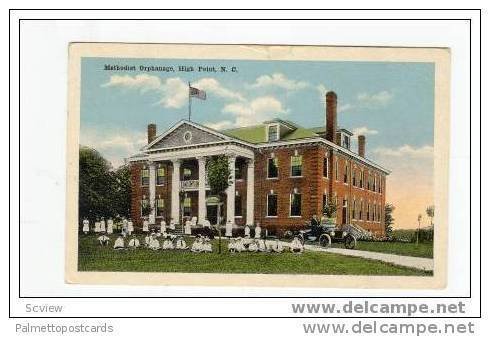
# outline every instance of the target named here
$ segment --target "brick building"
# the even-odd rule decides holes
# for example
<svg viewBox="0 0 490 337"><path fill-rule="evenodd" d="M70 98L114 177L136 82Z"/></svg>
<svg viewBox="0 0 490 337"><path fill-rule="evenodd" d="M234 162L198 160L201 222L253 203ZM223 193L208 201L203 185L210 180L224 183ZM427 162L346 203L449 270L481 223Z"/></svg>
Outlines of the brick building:
<svg viewBox="0 0 490 337"><path fill-rule="evenodd" d="M157 137L156 124L148 125L148 144L137 154L129 158L132 183L132 219L137 225L142 223L142 205L153 205L149 223L159 223L162 218L168 223L186 217L196 217L198 223L207 218L212 223L226 223L230 226L260 223L264 227L275 232L295 227L299 228L315 214L320 215L327 200L331 197L337 202L337 224L354 223L378 235L384 235L384 212L387 170L365 158L366 138L362 135L358 135L358 152L351 150L351 131L337 128L337 95L330 91L326 95L326 126L314 128L304 128L286 120L276 119L253 126L221 131L217 131L190 121L181 121ZM206 158L222 154L228 155L233 183L227 188L225 201L221 202L210 194L206 181Z"/></svg>

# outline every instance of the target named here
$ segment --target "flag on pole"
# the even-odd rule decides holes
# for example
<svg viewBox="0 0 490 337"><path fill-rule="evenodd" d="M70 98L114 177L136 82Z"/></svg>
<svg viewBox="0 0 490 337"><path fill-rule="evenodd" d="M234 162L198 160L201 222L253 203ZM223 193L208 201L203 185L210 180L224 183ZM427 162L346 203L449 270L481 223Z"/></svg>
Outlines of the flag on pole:
<svg viewBox="0 0 490 337"><path fill-rule="evenodd" d="M189 86L189 96L191 97L195 97L202 100L206 100L206 92L202 90L200 90L194 87Z"/></svg>

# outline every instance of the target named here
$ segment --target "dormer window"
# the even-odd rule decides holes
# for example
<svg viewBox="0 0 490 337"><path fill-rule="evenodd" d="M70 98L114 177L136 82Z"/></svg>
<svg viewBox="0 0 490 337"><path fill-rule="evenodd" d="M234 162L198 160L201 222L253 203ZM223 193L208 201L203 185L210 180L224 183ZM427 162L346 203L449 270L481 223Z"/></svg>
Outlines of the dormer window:
<svg viewBox="0 0 490 337"><path fill-rule="evenodd" d="M350 137L348 135L344 134L342 136L342 146L345 148L350 149Z"/></svg>
<svg viewBox="0 0 490 337"><path fill-rule="evenodd" d="M348 130L346 129L339 129L337 132L337 141L338 145L342 146L342 147L350 150L350 139L353 134Z"/></svg>
<svg viewBox="0 0 490 337"><path fill-rule="evenodd" d="M273 142L279 140L279 125L275 124L277 125L269 125L268 128L268 142Z"/></svg>

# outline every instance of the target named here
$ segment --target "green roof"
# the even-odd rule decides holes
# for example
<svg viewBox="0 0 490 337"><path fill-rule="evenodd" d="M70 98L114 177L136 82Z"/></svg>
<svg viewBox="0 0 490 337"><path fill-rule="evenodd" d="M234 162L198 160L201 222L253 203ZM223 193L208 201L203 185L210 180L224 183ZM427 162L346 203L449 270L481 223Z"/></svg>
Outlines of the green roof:
<svg viewBox="0 0 490 337"><path fill-rule="evenodd" d="M223 130L222 133L231 137L237 138L244 141L255 144L258 143L265 142L266 132L265 125L254 125L254 126Z"/></svg>
<svg viewBox="0 0 490 337"><path fill-rule="evenodd" d="M267 135L266 128L267 124L261 124L252 126L225 130L221 131L223 134L254 144L263 143L267 142L266 135ZM294 125L296 129L284 135L280 140L294 140L306 138L318 137L318 135L310 130L299 126L289 121L277 120L273 121L285 124L289 126Z"/></svg>
<svg viewBox="0 0 490 337"><path fill-rule="evenodd" d="M326 127L324 126L320 126L316 127L308 128L309 131L316 133L325 133L326 131Z"/></svg>

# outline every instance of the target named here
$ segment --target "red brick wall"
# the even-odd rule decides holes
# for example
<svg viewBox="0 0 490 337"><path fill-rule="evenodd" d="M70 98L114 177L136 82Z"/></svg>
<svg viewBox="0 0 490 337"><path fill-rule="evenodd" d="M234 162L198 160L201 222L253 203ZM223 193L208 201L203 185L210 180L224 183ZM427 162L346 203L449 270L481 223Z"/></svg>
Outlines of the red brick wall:
<svg viewBox="0 0 490 337"><path fill-rule="evenodd" d="M320 184L322 180L323 158L325 151L317 146L309 146L307 147L285 148L270 150L266 150L261 153L257 153L255 160L255 221L271 231L283 232L286 228L299 228L304 226L304 222L309 220L313 214L320 214L322 201L322 193L320 190ZM301 217L290 217L290 195L295 187L301 194L302 209ZM274 218L267 217L267 205L266 196L272 189L278 196L278 216ZM296 149L303 158L302 177L291 177L291 157ZM267 164L272 152L278 158L279 174L278 179L267 179Z"/></svg>
<svg viewBox="0 0 490 337"><path fill-rule="evenodd" d="M347 223L352 223L357 224L366 229L371 231L377 235L384 235L384 214L385 192L383 188L382 193L376 191L368 190L368 173L370 172L372 176L378 175L378 182L384 179L384 174L378 170L366 166L355 160L339 154L334 154L334 158L338 159L338 180L333 179L333 185L332 190L334 196L337 195L337 223L342 223L342 207L343 199L346 198L348 202L347 213ZM380 217L379 222L375 217L374 222L371 217L368 220L367 216L368 204L377 205L380 211ZM358 204L355 209L360 208L360 202L362 198L363 208L362 220L356 211L356 217L352 219L352 203L354 198ZM365 179L362 181L363 187L359 187L359 171L365 171ZM344 175L346 162L348 167L348 183L344 184ZM354 167L357 176L356 181L357 186L353 186L352 181L352 174ZM335 177L335 171L333 171L333 177Z"/></svg>
<svg viewBox="0 0 490 337"><path fill-rule="evenodd" d="M141 186L141 169L147 164L143 162L134 162L130 164L131 178L131 219L136 226L142 226L143 219L141 216L141 211L140 202L144 194L148 200L149 198L149 190L148 186ZM164 200L165 209L164 213L166 222L169 223L170 219L171 202L172 164L167 162L163 162L161 163L166 169L166 176L163 185L157 185L155 191L156 199L160 195ZM159 223L162 218L158 217L157 222Z"/></svg>

